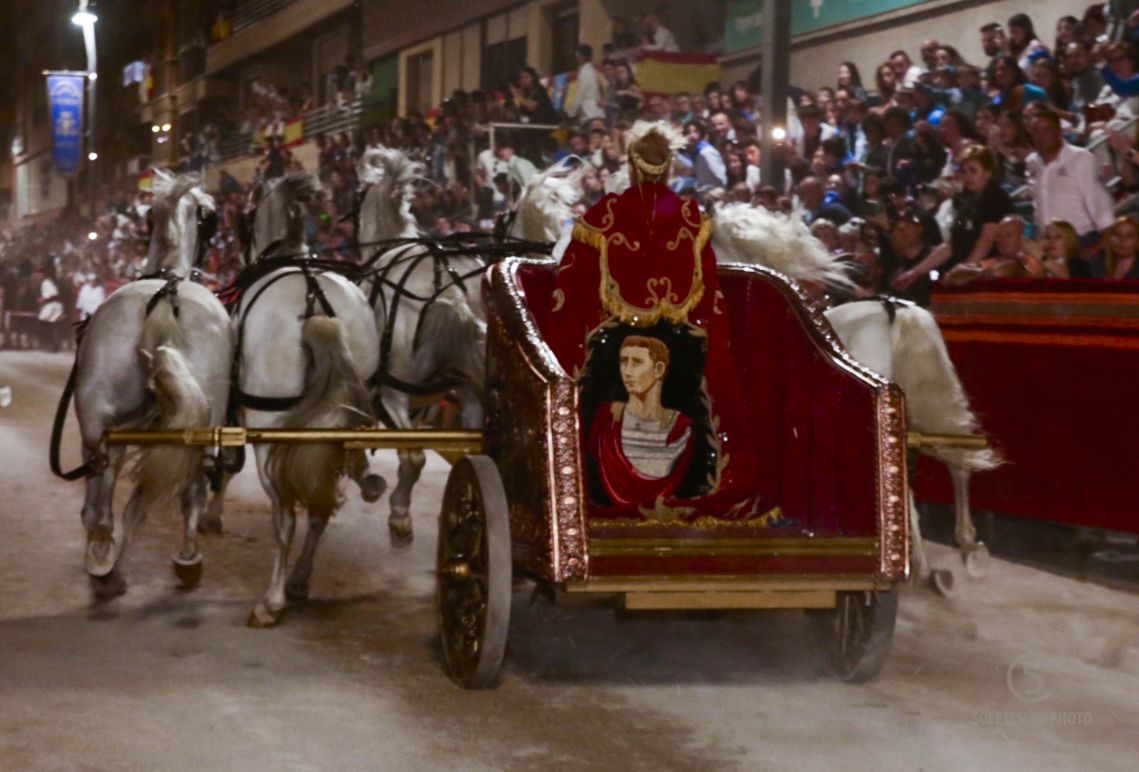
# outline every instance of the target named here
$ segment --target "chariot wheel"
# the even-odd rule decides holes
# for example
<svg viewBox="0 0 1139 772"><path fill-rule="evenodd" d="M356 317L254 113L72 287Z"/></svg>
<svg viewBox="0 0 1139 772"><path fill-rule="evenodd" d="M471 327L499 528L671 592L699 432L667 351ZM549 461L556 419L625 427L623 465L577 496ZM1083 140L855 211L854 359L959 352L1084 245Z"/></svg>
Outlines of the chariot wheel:
<svg viewBox="0 0 1139 772"><path fill-rule="evenodd" d="M870 680L881 670L892 641L898 606L898 595L895 589L885 591L858 591L837 593L835 609L813 610L808 612L815 641L823 654L828 671L836 678L849 683L860 683Z"/></svg>
<svg viewBox="0 0 1139 772"><path fill-rule="evenodd" d="M511 606L512 578L511 546L507 502L500 475L493 461L487 456L466 456L453 465L446 485L438 532L436 601L439 631L447 669L451 677L465 689L479 689L494 685L504 656Z"/></svg>

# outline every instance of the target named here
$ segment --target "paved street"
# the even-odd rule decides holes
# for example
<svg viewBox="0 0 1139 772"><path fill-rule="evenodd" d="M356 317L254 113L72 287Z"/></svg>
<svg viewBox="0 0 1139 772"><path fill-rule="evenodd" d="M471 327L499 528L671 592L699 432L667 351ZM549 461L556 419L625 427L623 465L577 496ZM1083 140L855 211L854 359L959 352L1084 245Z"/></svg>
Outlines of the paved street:
<svg viewBox="0 0 1139 772"><path fill-rule="evenodd" d="M1139 596L996 559L984 582L969 581L958 570L959 595L947 600L912 586L904 592L893 651L880 678L865 686L847 686L823 676L800 612L689 615L616 613L607 608L555 607L525 584L517 585L505 671L498 690L467 694L444 675L436 639L433 602L434 518L448 466L433 454L415 498L415 545L397 551L387 543L386 506L364 505L355 490L327 532L317 563L310 602L289 609L281 625L268 631L245 628L246 615L265 589L272 557L267 500L250 468L232 485L224 534L205 540L205 574L199 590L179 591L168 563L178 544L174 512L152 512L129 556L127 594L104 603L93 599L82 567L81 484L58 481L47 470L47 446L52 416L72 355L1 352L0 386L12 386L14 402L0 414L0 769L541 769L841 769L845 770L1134 769L1139 720ZM79 460L72 418L64 461L71 467ZM957 568L954 552L934 545L934 563ZM394 481L394 454L382 454L377 471Z"/></svg>

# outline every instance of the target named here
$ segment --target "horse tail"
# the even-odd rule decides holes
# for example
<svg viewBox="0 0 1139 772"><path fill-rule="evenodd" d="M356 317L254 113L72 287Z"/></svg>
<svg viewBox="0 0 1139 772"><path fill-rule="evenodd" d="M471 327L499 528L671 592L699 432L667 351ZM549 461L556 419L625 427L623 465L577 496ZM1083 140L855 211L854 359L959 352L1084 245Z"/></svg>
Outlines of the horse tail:
<svg viewBox="0 0 1139 772"><path fill-rule="evenodd" d="M979 432L980 423L973 411L948 353L944 339L932 314L917 306L899 307L891 332L891 346L895 352L893 376L905 393L908 419L913 431L934 434L970 434ZM1003 463L999 454L991 448L978 449L946 448L934 446L921 451L952 465L962 466L973 471L991 469Z"/></svg>
<svg viewBox="0 0 1139 772"><path fill-rule="evenodd" d="M421 326L417 333L417 343L412 368L414 381L419 384L439 375L458 377L481 392L485 385L486 323L477 316L468 300L458 292L443 294L424 311Z"/></svg>
<svg viewBox="0 0 1139 772"><path fill-rule="evenodd" d="M159 302L146 319L137 349L145 361L149 386L154 396L153 404L141 421L141 425L149 429L166 430L201 427L209 425L211 412L209 399L182 350L183 336L171 302ZM196 474L200 474L204 449L199 446L156 445L144 447L139 453L134 466L134 475L147 505L175 498Z"/></svg>
<svg viewBox="0 0 1139 772"><path fill-rule="evenodd" d="M292 428L354 428L371 424L370 400L366 386L354 369L342 324L338 319L325 316L312 316L302 326L302 343L309 360L303 394L300 401L286 416L284 426ZM352 463L359 463L364 451L347 451L339 444L310 443L273 445L268 455L267 473L284 506L299 504L310 510L332 513L340 503L339 480Z"/></svg>

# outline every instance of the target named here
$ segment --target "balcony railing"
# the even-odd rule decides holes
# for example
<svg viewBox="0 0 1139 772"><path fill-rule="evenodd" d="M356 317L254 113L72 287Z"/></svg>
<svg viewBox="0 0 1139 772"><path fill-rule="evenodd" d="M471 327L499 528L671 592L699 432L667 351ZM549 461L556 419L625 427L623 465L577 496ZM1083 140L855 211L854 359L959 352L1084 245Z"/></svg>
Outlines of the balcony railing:
<svg viewBox="0 0 1139 772"><path fill-rule="evenodd" d="M234 19L233 28L234 32L250 26L282 9L296 0L247 0L244 2L240 2L234 13Z"/></svg>
<svg viewBox="0 0 1139 772"><path fill-rule="evenodd" d="M364 107L362 97L347 101L342 108L334 102L314 108L302 115L302 141L308 141L321 134L330 135L357 129ZM253 135L237 133L220 141L218 150L222 161L255 154L261 151L262 147L255 142Z"/></svg>

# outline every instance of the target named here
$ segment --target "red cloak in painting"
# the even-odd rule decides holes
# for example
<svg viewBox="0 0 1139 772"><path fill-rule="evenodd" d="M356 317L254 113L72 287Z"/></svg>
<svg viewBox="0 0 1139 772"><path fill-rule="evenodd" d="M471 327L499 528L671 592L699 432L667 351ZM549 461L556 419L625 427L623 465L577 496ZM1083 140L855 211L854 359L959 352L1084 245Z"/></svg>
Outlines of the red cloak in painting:
<svg viewBox="0 0 1139 772"><path fill-rule="evenodd" d="M637 518L711 515L731 519L749 518L759 514L759 502L752 497L757 459L738 412L742 404L737 374L730 353L730 335L716 272L715 255L709 243L711 226L694 201L682 199L661 183L641 183L618 195L606 195L574 225L573 237L560 264L546 338L565 370L578 378L586 364L587 340L601 325L617 323L645 329L661 322L690 326L707 340L703 387L709 406L709 437L717 455L706 494L689 500L672 497L684 469L678 468L652 486L663 498L642 500L648 490L633 484L630 476L608 468L614 457L594 457L599 466L606 466L600 475L612 506L591 506L591 516ZM601 447L582 437L586 454L596 454ZM673 362L671 367L684 367L684 362Z"/></svg>

